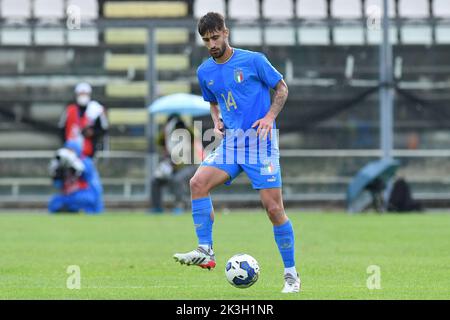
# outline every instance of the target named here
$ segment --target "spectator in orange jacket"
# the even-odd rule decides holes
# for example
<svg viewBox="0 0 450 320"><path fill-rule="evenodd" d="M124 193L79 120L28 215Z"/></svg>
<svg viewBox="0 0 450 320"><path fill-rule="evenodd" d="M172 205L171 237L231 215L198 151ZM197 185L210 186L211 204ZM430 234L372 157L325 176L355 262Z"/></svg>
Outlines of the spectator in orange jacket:
<svg viewBox="0 0 450 320"><path fill-rule="evenodd" d="M103 136L107 133L108 127L108 122L105 108L98 102L91 99L92 91L92 87L87 83L79 83L75 88L75 92L76 102L68 105L65 110L60 119L59 125L63 134L63 142L70 140L78 141L82 147L82 155L90 157L94 156L99 144L103 141Z"/></svg>

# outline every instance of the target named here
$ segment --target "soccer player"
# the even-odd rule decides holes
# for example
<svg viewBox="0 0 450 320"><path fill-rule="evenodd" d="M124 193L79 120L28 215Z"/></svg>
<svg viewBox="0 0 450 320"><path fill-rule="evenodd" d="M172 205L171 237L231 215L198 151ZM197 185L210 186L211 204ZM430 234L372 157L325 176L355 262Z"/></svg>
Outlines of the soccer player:
<svg viewBox="0 0 450 320"><path fill-rule="evenodd" d="M220 13L209 12L198 21L198 30L211 57L199 66L197 73L204 100L209 102L216 135L223 138L220 145L204 160L190 181L193 220L198 240L198 248L188 253L176 253L173 258L182 264L195 265L210 269L215 267L215 256L213 251L212 230L214 219L214 213L210 195L212 189L222 184L228 184L243 171L248 175L254 189L259 191L262 203L273 226L274 237L284 264L284 282L283 293L299 292L301 286L300 279L295 267L294 250L294 232L290 221L285 213L282 198L282 185L279 161L279 152L277 138L275 131L275 120L287 100L288 89L283 77L271 64L263 54L231 47L229 43L229 30L226 26L224 18ZM270 95L271 87L275 90L272 101ZM268 155L260 150L270 151Z"/></svg>

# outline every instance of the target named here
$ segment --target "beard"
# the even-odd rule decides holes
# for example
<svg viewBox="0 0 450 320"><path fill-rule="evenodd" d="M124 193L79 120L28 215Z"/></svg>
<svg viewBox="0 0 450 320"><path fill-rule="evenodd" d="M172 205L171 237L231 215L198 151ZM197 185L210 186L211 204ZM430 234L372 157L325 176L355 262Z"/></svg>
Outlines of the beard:
<svg viewBox="0 0 450 320"><path fill-rule="evenodd" d="M215 51L210 50L210 55L215 59L221 58L225 53L226 49L226 45L224 43L223 47L222 47L218 49L213 50Z"/></svg>

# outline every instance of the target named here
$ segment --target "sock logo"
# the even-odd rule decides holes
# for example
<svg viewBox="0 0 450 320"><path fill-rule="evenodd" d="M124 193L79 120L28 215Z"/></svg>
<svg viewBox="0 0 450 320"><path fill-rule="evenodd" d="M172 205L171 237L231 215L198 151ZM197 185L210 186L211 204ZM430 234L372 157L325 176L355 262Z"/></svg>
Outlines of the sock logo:
<svg viewBox="0 0 450 320"><path fill-rule="evenodd" d="M282 249L288 249L292 247L291 239L289 238L283 238L281 239L280 239L279 243L279 247Z"/></svg>
<svg viewBox="0 0 450 320"><path fill-rule="evenodd" d="M201 227L202 225L202 223L198 224L194 224L194 226L196 229Z"/></svg>

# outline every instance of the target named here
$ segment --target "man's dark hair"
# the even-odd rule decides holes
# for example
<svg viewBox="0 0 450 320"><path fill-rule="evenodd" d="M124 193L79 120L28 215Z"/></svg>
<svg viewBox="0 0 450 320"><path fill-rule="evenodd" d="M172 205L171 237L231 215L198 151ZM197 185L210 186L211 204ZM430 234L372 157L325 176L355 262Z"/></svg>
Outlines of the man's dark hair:
<svg viewBox="0 0 450 320"><path fill-rule="evenodd" d="M198 23L198 31L201 36L205 35L208 32L221 31L225 29L225 19L223 15L219 13L213 12L208 12L207 14L200 18L199 22Z"/></svg>

